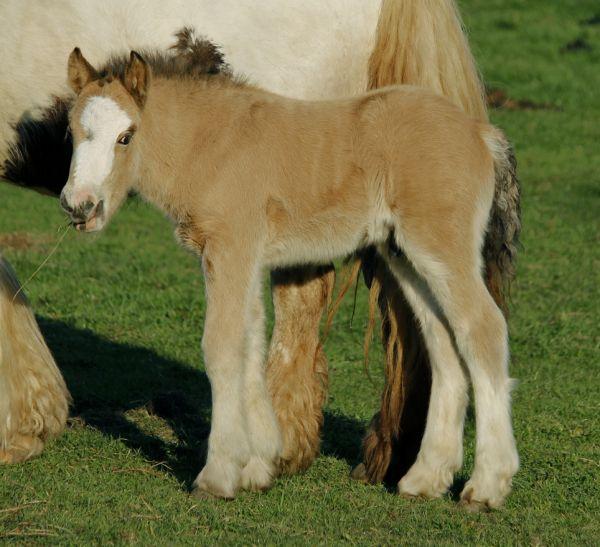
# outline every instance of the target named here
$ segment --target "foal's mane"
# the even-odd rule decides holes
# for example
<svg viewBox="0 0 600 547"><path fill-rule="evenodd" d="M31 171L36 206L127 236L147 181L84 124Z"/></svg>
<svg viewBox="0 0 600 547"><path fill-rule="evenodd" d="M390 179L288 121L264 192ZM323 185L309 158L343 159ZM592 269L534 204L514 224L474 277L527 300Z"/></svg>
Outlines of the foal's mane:
<svg viewBox="0 0 600 547"><path fill-rule="evenodd" d="M168 52L153 50L139 50L138 52L150 67L154 77L172 80L195 80L204 82L210 80L220 84L243 85L244 80L233 75L230 67L226 62L220 47L202 37L197 37L193 29L189 27L184 27L174 35L177 40ZM99 70L100 85L115 79L124 80L125 71L130 59L129 53L112 56Z"/></svg>

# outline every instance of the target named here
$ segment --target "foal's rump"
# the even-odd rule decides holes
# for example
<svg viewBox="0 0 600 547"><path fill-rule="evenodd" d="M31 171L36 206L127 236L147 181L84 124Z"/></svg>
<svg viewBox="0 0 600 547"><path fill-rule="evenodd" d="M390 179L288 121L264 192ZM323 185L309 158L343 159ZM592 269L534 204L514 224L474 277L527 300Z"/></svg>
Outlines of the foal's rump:
<svg viewBox="0 0 600 547"><path fill-rule="evenodd" d="M421 88L410 86L397 86L370 93L357 102L361 110L359 122L364 131L362 157L364 161L372 164L372 168L384 171L388 178L387 201L391 208L401 210L412 205L425 210L435 210L438 218L442 215L450 215L449 220L458 212L451 208L453 204L474 202L493 187L494 171L492 151L489 143L494 144L497 138L502 138L501 132L488 124L472 119L445 98ZM414 210L413 215L419 214Z"/></svg>
<svg viewBox="0 0 600 547"><path fill-rule="evenodd" d="M295 241L299 251L308 245L318 230L321 235L323 255L316 252L312 257L304 251L293 259L306 262L330 260L342 251L350 253L371 244L382 244L394 231L397 245L421 245L440 260L450 259L460 250L472 264L481 264L481 251L492 208L496 174L505 171L508 164L506 140L500 131L488 124L474 120L446 99L427 90L410 86L395 86L350 99L314 103L272 99L272 111L284 113L271 118L261 127L259 147L264 158L276 158L286 176L281 177L278 170L262 173L268 182L265 194L275 196L267 210L272 213L270 220L277 235ZM255 157L254 164L271 165L267 160L261 161ZM301 241L302 234L310 234Z"/></svg>
<svg viewBox="0 0 600 547"><path fill-rule="evenodd" d="M463 260L475 262L480 271L485 259L485 275L490 292L500 307L514 273L514 265L520 232L520 189L515 170L515 161L511 146L502 132L490 124L473 119L447 100L426 90L410 86L387 88L370 93L357 101L363 145L360 155L368 173L380 173L383 183L379 203L385 204L388 209L379 209L379 215L391 214L397 245L423 245L435 258L453 260L455 253L465 253Z"/></svg>

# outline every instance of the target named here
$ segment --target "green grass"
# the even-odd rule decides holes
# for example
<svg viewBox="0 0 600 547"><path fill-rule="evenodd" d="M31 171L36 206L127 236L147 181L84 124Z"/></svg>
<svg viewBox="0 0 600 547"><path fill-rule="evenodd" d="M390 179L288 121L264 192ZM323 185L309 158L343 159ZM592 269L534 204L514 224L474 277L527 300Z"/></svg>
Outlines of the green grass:
<svg viewBox="0 0 600 547"><path fill-rule="evenodd" d="M351 298L345 303L326 346L332 375L322 455L305 475L281 479L266 494L243 494L233 502L195 501L186 492L199 468L198 454L209 427L209 388L201 366L200 343L203 320L203 288L197 261L176 246L167 221L143 203L131 201L101 237L82 237L70 232L54 257L30 284L27 290L75 400L71 427L38 458L25 464L0 468L0 541L86 543L323 543L596 544L600 541L599 372L598 314L600 207L600 27L581 24L600 12L596 0L464 0L461 4L472 43L488 86L503 88L512 98L554 104L556 110L494 111L493 118L516 144L523 186L524 240L512 311L512 375L520 380L514 396L514 421L522 465L505 508L489 514L465 514L450 497L432 502L406 501L380 487L352 483L347 473L359 457L359 443L367 421L379 404L381 351L375 350L372 361L373 384L364 376L361 351L366 302L364 290L359 291L356 318L350 330ZM27 233L30 241L23 249L7 246L2 250L25 280L49 252L62 219L55 201L0 184L0 234ZM466 463L456 483L466 479L472 465L473 422L468 418ZM564 45L581 36L592 50L560 52Z"/></svg>

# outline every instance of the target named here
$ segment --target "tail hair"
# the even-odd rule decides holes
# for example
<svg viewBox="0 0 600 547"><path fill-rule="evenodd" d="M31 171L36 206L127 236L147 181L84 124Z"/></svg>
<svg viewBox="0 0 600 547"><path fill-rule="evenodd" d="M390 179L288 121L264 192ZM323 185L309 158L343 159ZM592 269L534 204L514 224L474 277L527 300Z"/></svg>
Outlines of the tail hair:
<svg viewBox="0 0 600 547"><path fill-rule="evenodd" d="M511 283L514 278L517 254L520 247L521 219L521 191L520 184L517 174L517 164L513 149L510 143L500 131L495 129L493 133L484 137L494 159L495 183L495 192L486 237L484 242L483 255L486 269L485 274L488 287L494 299L503 312L508 316L508 301Z"/></svg>
<svg viewBox="0 0 600 547"><path fill-rule="evenodd" d="M488 118L483 85L468 43L458 8L455 0L383 0L377 28L376 41L369 60L368 75L369 89L398 84L410 84L427 88L446 97L474 118L485 122Z"/></svg>
<svg viewBox="0 0 600 547"><path fill-rule="evenodd" d="M40 453L48 440L58 435L64 429L67 419L70 396L61 374L44 339L14 272L9 263L0 256L0 463L22 461Z"/></svg>

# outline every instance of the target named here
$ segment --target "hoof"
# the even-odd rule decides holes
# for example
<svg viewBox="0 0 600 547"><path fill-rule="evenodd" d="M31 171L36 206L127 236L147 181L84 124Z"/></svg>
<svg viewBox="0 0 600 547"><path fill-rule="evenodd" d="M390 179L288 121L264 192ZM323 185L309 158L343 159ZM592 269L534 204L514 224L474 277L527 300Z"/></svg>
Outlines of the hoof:
<svg viewBox="0 0 600 547"><path fill-rule="evenodd" d="M239 486L240 470L235 464L221 465L207 464L200 473L193 483L192 495L197 498L202 499L234 499Z"/></svg>
<svg viewBox="0 0 600 547"><path fill-rule="evenodd" d="M510 490L510 481L506 481L502 486L493 488L489 485L482 484L478 484L471 479L466 485L461 494L459 505L469 512L486 512L500 507L503 503Z"/></svg>
<svg viewBox="0 0 600 547"><path fill-rule="evenodd" d="M33 436L18 436L12 438L10 445L6 448L0 450L0 464L11 464L23 462L40 454L44 448L44 443L39 437Z"/></svg>
<svg viewBox="0 0 600 547"><path fill-rule="evenodd" d="M459 507L470 513L475 513L488 512L492 509L488 502L483 501L473 498L473 487L466 487L461 494L461 499L459 503Z"/></svg>
<svg viewBox="0 0 600 547"><path fill-rule="evenodd" d="M369 482L366 471L366 467L364 463L360 463L351 471L350 476L352 479L367 484Z"/></svg>
<svg viewBox="0 0 600 547"><path fill-rule="evenodd" d="M222 500L229 501L234 499L234 497L228 497L220 496L196 486L192 490L190 493L190 496L196 499L205 501L208 500Z"/></svg>
<svg viewBox="0 0 600 547"><path fill-rule="evenodd" d="M399 490L398 495L403 499L411 501L420 501L428 499L425 496L412 494L407 492L403 492Z"/></svg>
<svg viewBox="0 0 600 547"><path fill-rule="evenodd" d="M415 464L402 479L398 482L398 493L404 498L436 499L441 497L446 493L453 478L453 471L445 468L437 469Z"/></svg>
<svg viewBox="0 0 600 547"><path fill-rule="evenodd" d="M262 492L268 490L272 485L277 467L266 462L257 457L253 457L242 470L241 477L241 488L251 491L258 492Z"/></svg>
<svg viewBox="0 0 600 547"><path fill-rule="evenodd" d="M476 500L470 500L462 499L459 503L459 507L467 512L472 513L480 513L487 512L491 511L491 507L487 503Z"/></svg>

